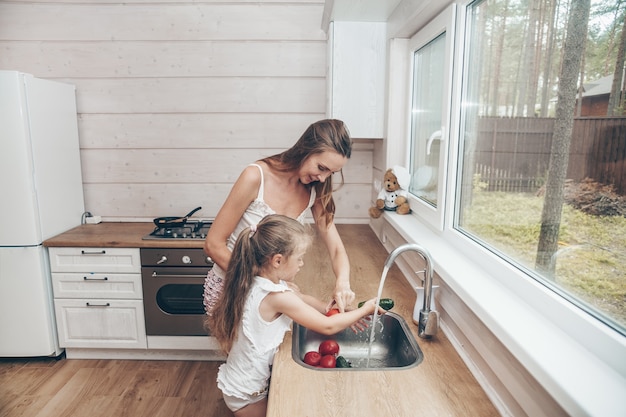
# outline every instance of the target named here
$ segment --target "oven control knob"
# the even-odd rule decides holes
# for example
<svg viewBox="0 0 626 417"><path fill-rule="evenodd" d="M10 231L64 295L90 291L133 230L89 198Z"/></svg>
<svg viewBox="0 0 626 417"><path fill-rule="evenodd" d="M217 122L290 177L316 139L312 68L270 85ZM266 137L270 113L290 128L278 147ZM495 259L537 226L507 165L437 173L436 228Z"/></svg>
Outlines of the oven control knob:
<svg viewBox="0 0 626 417"><path fill-rule="evenodd" d="M160 264L161 264L167 261L168 260L166 256L164 255L163 255L160 260L159 260L155 263Z"/></svg>
<svg viewBox="0 0 626 417"><path fill-rule="evenodd" d="M185 264L191 264L192 262L191 258L188 256L186 255L182 257L182 262Z"/></svg>

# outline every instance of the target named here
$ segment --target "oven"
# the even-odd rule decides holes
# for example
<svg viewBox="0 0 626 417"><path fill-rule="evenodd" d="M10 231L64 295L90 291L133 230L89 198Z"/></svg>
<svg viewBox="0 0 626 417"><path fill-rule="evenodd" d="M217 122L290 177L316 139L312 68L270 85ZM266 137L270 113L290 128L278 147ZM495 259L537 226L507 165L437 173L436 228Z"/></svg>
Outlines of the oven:
<svg viewBox="0 0 626 417"><path fill-rule="evenodd" d="M203 302L203 289L205 278L213 263L201 248L141 248L142 280L146 333L149 336L199 336L209 334L204 327L205 313Z"/></svg>

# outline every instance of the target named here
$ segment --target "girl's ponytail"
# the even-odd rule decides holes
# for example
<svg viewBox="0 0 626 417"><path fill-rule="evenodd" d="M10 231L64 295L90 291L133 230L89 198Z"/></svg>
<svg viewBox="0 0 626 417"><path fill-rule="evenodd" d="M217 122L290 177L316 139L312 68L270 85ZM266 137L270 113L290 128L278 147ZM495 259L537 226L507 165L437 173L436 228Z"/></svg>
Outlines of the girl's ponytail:
<svg viewBox="0 0 626 417"><path fill-rule="evenodd" d="M226 273L224 287L217 303L207 321L211 334L216 337L224 351L228 353L237 335L238 324L242 319L245 300L253 280L257 272L255 261L256 256L252 247L251 237L252 233L250 228L246 228L241 233L234 247Z"/></svg>

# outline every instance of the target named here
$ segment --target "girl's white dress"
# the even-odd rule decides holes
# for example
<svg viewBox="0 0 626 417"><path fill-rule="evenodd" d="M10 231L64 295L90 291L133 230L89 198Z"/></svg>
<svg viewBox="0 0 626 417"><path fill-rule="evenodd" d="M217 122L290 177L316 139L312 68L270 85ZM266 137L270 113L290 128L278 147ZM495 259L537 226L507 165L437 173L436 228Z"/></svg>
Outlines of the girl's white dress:
<svg viewBox="0 0 626 417"><path fill-rule="evenodd" d="M220 366L217 378L218 386L225 395L246 399L267 395L273 360L278 347L282 343L285 334L290 328L292 320L284 314L270 322L263 320L259 313L259 304L269 293L291 291L284 281L276 284L265 278L257 276L254 280L244 307L243 319L239 326L237 338L233 345L225 363Z"/></svg>

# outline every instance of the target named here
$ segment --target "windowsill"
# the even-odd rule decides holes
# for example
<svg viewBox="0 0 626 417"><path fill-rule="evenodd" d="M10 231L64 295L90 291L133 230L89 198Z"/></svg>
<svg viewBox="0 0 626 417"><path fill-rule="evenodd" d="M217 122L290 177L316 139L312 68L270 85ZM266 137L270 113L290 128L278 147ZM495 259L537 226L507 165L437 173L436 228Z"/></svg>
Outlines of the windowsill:
<svg viewBox="0 0 626 417"><path fill-rule="evenodd" d="M590 320L586 314L577 311L564 303L560 297L531 280L518 279L531 295L539 307L531 305L514 287L503 285L503 279L489 273L478 258L463 253L441 233L437 233L423 224L413 215L400 216L394 213L385 213L385 218L407 241L420 244L430 251L436 272L544 388L570 415L612 416L626 415L626 374L623 367L616 369L615 364L626 358L626 342L623 337L601 329L588 337L596 338L585 346L563 330ZM547 320L547 311L570 310L558 315L562 318L571 315L566 326ZM599 347L599 352L593 353L588 347ZM606 337L607 343L603 343L602 337ZM553 300L546 303L546 298Z"/></svg>

